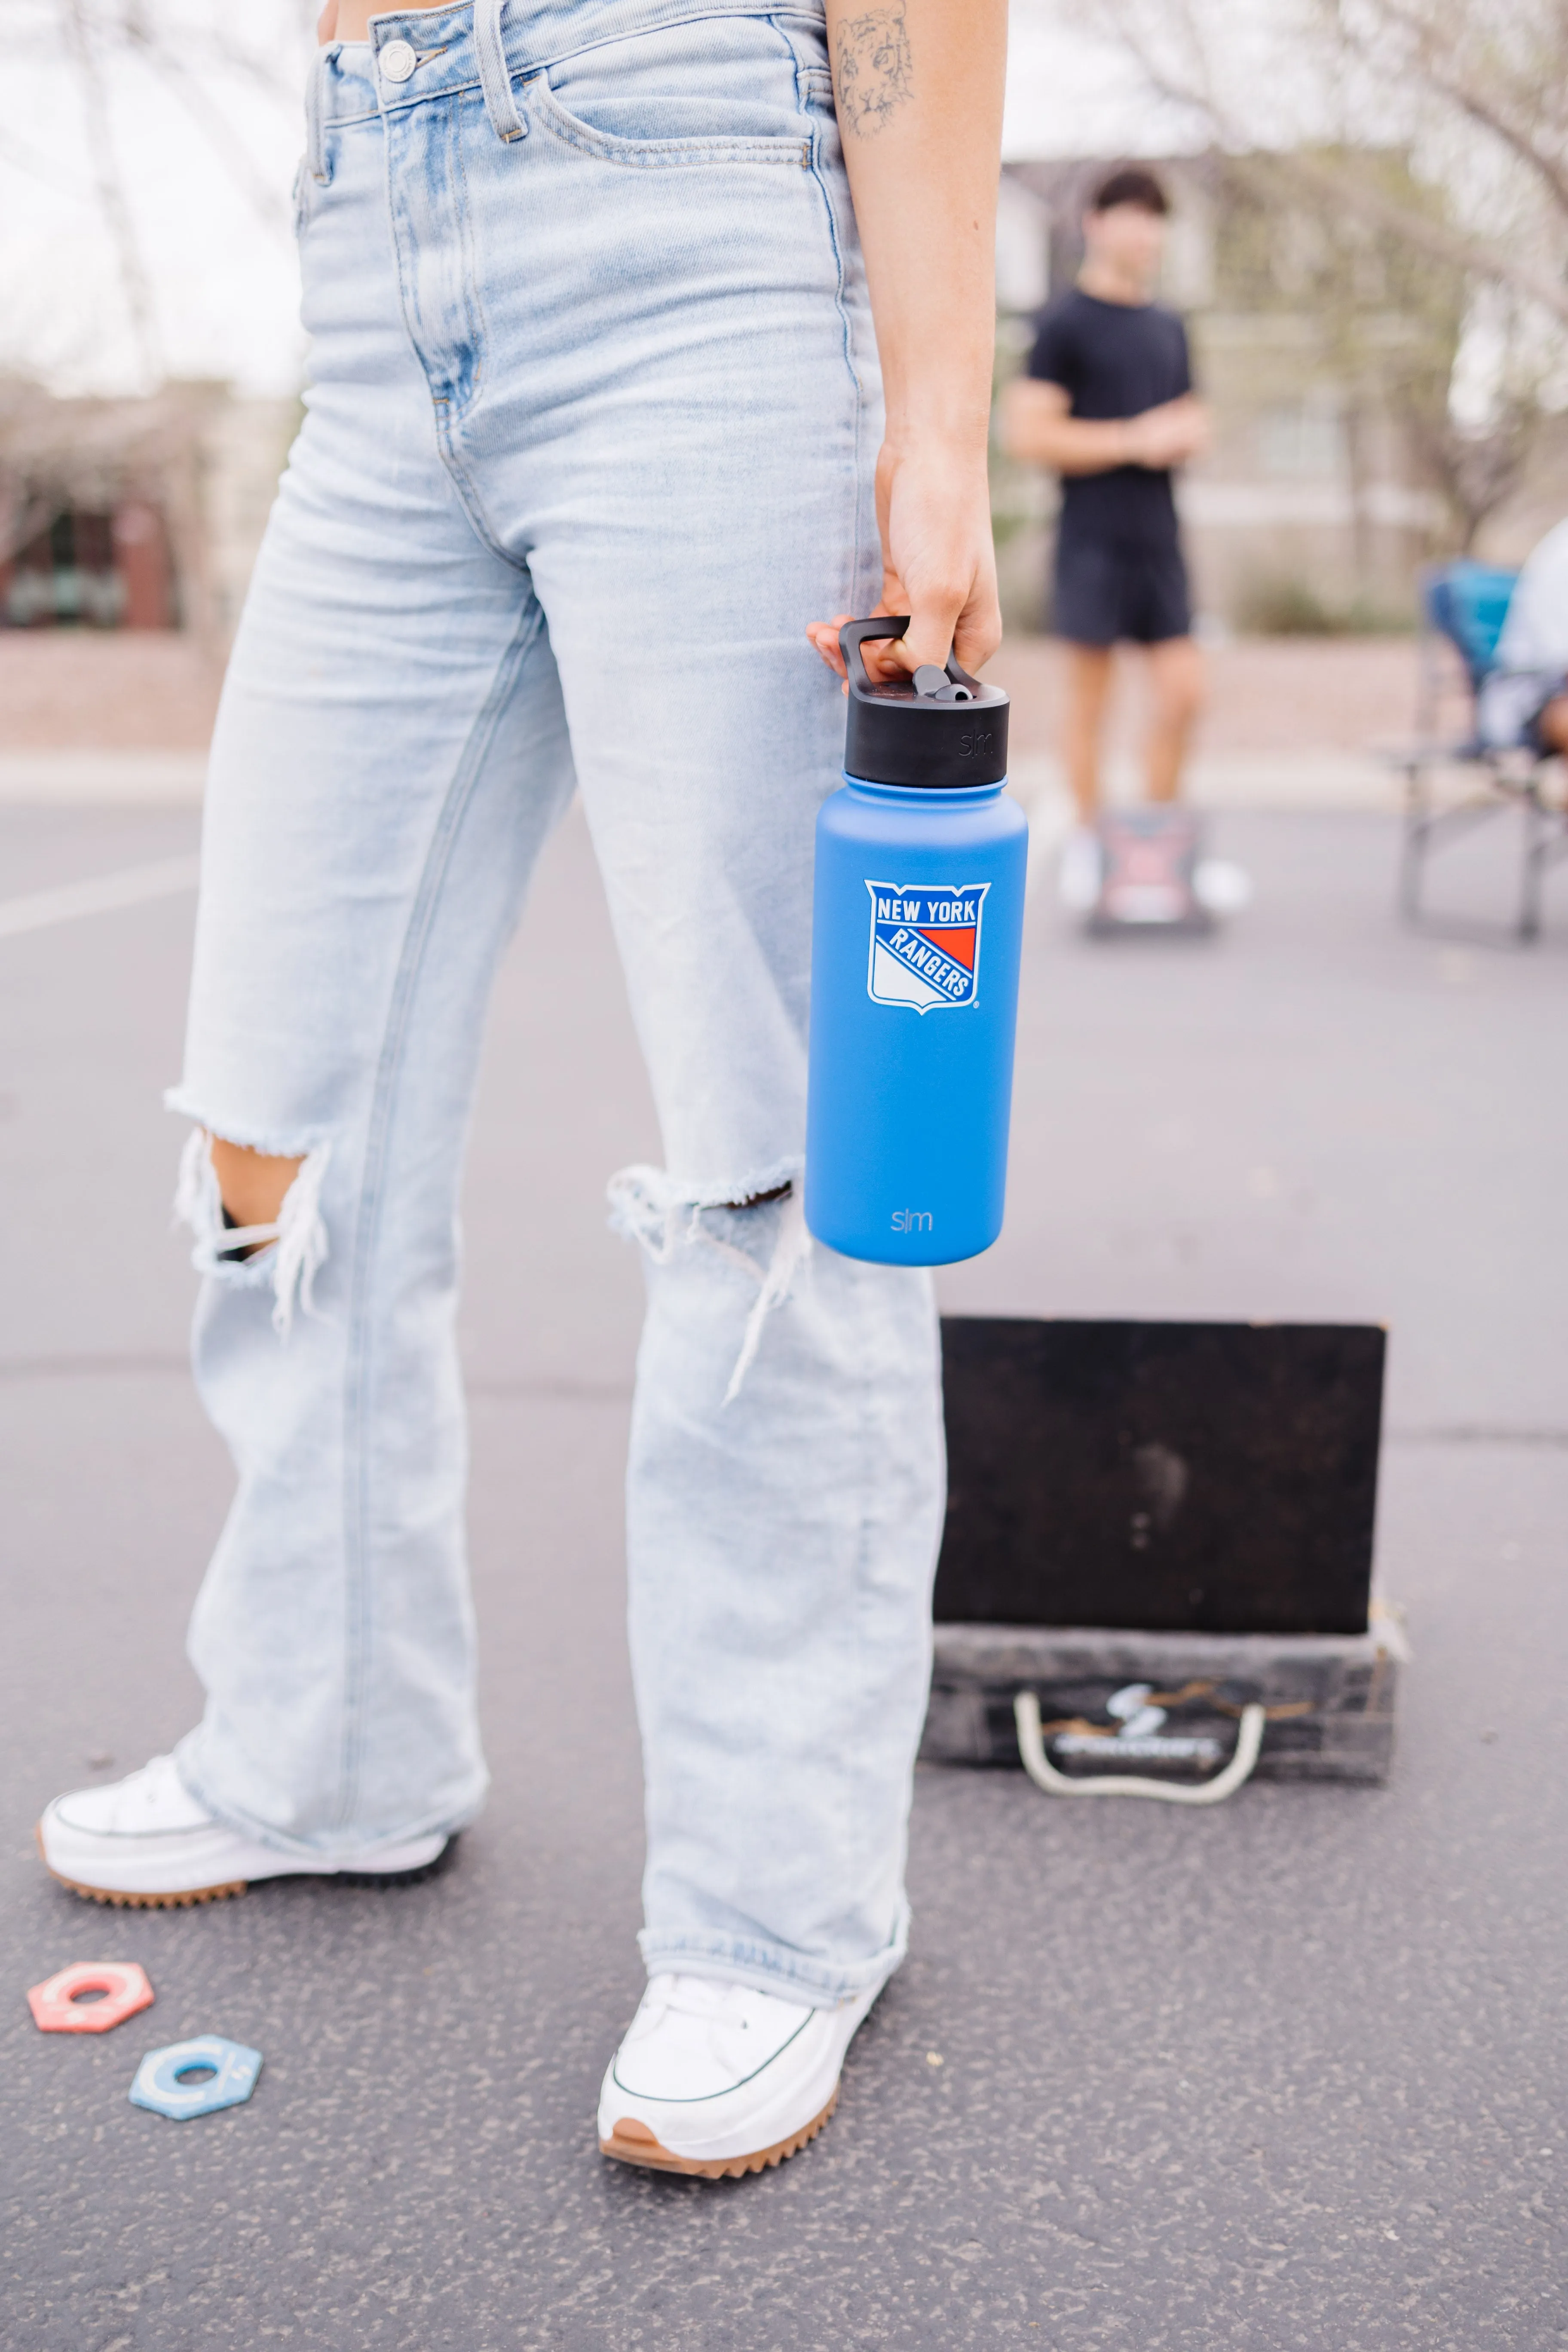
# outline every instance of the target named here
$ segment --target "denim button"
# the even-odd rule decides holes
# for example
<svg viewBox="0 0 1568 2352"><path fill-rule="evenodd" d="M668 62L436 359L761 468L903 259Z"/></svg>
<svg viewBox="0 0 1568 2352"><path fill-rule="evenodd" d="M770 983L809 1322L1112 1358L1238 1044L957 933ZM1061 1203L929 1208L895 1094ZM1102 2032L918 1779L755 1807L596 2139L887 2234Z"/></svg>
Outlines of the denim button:
<svg viewBox="0 0 1568 2352"><path fill-rule="evenodd" d="M411 77L416 68L418 60L412 45L398 37L387 43L379 52L378 68L382 78L395 84L402 84Z"/></svg>

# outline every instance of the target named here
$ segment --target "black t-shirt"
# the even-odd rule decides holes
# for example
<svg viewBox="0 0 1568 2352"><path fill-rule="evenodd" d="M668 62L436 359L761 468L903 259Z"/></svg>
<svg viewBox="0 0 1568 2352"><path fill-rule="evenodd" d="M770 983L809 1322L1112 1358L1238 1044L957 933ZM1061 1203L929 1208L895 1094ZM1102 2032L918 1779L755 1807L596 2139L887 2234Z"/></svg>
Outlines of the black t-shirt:
<svg viewBox="0 0 1568 2352"><path fill-rule="evenodd" d="M1186 394L1193 386L1185 330L1176 314L1154 304L1133 306L1104 301L1075 289L1051 303L1042 315L1026 371L1031 377L1058 385L1068 394L1072 416L1093 421L1127 418ZM1127 464L1098 474L1063 477L1060 532L1135 544L1173 544L1177 529L1171 473Z"/></svg>

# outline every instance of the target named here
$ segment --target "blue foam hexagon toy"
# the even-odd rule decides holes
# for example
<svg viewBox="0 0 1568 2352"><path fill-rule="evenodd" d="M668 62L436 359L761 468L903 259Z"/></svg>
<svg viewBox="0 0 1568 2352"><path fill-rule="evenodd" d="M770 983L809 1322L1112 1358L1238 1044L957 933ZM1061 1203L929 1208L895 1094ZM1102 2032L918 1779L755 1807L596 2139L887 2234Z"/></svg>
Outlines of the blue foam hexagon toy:
<svg viewBox="0 0 1568 2352"><path fill-rule="evenodd" d="M246 2102L253 2092L263 2063L260 2052L216 2035L202 2035L147 2053L141 2062L128 2095L132 2103L177 2121ZM180 2078L195 2070L201 2070L200 2079L186 2081Z"/></svg>

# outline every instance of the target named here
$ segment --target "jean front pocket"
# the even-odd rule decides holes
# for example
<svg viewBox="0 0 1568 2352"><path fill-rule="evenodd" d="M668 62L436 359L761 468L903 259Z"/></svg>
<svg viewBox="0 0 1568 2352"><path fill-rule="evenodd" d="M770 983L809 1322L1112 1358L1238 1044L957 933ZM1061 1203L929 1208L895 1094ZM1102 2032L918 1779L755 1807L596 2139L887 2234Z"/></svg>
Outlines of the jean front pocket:
<svg viewBox="0 0 1568 2352"><path fill-rule="evenodd" d="M578 52L530 79L522 93L530 112L565 142L606 161L643 169L747 160L799 165L809 161L813 123L803 108L795 56L788 43L766 17L710 18L664 26Z"/></svg>

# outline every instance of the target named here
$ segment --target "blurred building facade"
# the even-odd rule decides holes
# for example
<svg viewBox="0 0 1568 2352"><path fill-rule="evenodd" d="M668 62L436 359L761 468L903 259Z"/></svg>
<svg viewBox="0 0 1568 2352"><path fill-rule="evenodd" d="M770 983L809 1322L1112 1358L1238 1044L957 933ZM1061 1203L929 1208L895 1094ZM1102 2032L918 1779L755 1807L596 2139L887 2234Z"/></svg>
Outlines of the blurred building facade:
<svg viewBox="0 0 1568 2352"><path fill-rule="evenodd" d="M1213 449L1179 484L1200 613L1223 627L1267 633L1403 625L1413 615L1419 567L1457 544L1440 446L1463 304L1452 283L1371 248L1338 247L1309 214L1258 203L1231 159L1209 153L1158 163L1173 204L1162 296L1187 318L1200 388L1214 412ZM176 631L218 656L233 633L276 486L301 415L298 400L236 397L221 382L170 382L148 398L58 398L26 379L0 377L0 630ZM1023 364L1039 308L1077 274L1083 205L1111 160L1011 163L1004 173L998 219L999 375ZM994 451L994 503L1005 614L1013 626L1044 624L1056 485ZM1544 420L1526 471L1484 521L1475 551L1513 564L1568 510L1568 417Z"/></svg>
<svg viewBox="0 0 1568 2352"><path fill-rule="evenodd" d="M294 401L237 399L222 383L175 382L143 398L58 398L26 380L0 380L0 629L183 630L218 649L231 634L300 410Z"/></svg>

